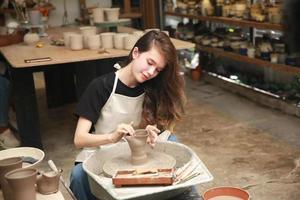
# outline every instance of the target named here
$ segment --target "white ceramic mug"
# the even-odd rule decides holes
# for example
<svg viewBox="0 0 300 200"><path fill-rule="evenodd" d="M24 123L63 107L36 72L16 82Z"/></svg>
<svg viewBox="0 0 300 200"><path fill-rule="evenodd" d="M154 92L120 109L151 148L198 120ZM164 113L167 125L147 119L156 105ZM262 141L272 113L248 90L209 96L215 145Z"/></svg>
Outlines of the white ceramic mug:
<svg viewBox="0 0 300 200"><path fill-rule="evenodd" d="M97 33L97 28L94 26L84 26L79 28L81 33L83 36L83 44L84 48L88 48L88 36L91 35L96 35Z"/></svg>
<svg viewBox="0 0 300 200"><path fill-rule="evenodd" d="M134 46L137 41L138 41L139 37L135 35L131 34L130 34L124 38L124 48L127 50L131 50Z"/></svg>
<svg viewBox="0 0 300 200"><path fill-rule="evenodd" d="M125 47L124 42L125 44L124 39L125 37L129 35L128 33L118 33L114 35L114 48L119 49L124 49Z"/></svg>
<svg viewBox="0 0 300 200"><path fill-rule="evenodd" d="M77 34L74 32L64 32L63 35L64 43L65 47L70 48L70 36L73 34Z"/></svg>
<svg viewBox="0 0 300 200"><path fill-rule="evenodd" d="M83 35L81 34L74 34L70 35L70 49L73 50L79 50L83 49Z"/></svg>
<svg viewBox="0 0 300 200"><path fill-rule="evenodd" d="M99 49L101 45L100 35L89 35L87 39L87 44L88 48L93 50L95 49Z"/></svg>
<svg viewBox="0 0 300 200"><path fill-rule="evenodd" d="M106 21L118 21L119 17L119 12L120 8L105 8L104 10L106 17Z"/></svg>
<svg viewBox="0 0 300 200"><path fill-rule="evenodd" d="M93 10L92 8L92 12L93 22L96 23L100 23L104 21L104 9L102 8L94 8Z"/></svg>
<svg viewBox="0 0 300 200"><path fill-rule="evenodd" d="M116 33L110 32L105 32L107 33L102 33L100 34L102 47L106 49L112 49L114 47L113 38L115 34Z"/></svg>

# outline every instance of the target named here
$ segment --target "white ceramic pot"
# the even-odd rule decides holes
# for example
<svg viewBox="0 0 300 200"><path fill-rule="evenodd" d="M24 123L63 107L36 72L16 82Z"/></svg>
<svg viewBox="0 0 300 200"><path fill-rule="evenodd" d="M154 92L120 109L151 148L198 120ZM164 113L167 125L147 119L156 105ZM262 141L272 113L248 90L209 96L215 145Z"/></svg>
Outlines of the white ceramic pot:
<svg viewBox="0 0 300 200"><path fill-rule="evenodd" d="M70 37L70 49L73 50L79 50L83 49L83 35L81 34L72 34Z"/></svg>
<svg viewBox="0 0 300 200"><path fill-rule="evenodd" d="M88 48L93 50L95 49L99 49L101 45L100 35L89 35L87 39L87 44Z"/></svg>
<svg viewBox="0 0 300 200"><path fill-rule="evenodd" d="M203 0L201 4L201 12L203 16L207 16L208 14L212 14L207 12L210 12L213 8L213 7L210 1L211 0Z"/></svg>
<svg viewBox="0 0 300 200"><path fill-rule="evenodd" d="M255 48L248 48L247 51L247 56L251 58L255 58Z"/></svg>
<svg viewBox="0 0 300 200"><path fill-rule="evenodd" d="M114 38L115 33L111 32L105 32L107 33L102 33L100 34L102 47L105 49L112 49L114 46L113 38Z"/></svg>
<svg viewBox="0 0 300 200"><path fill-rule="evenodd" d="M104 9L102 8L96 8L92 9L93 22L96 23L100 23L104 21Z"/></svg>
<svg viewBox="0 0 300 200"><path fill-rule="evenodd" d="M125 41L124 43L124 38L130 34L127 33L118 33L114 35L114 48L119 49L124 49L125 45L124 46Z"/></svg>
<svg viewBox="0 0 300 200"><path fill-rule="evenodd" d="M83 26L85 27L81 27L79 28L81 33L83 36L83 46L84 48L88 48L88 36L92 35L96 35L97 33L97 28L94 26Z"/></svg>
<svg viewBox="0 0 300 200"><path fill-rule="evenodd" d="M70 36L73 34L77 34L74 32L64 32L63 34L64 44L66 48L70 48Z"/></svg>
<svg viewBox="0 0 300 200"><path fill-rule="evenodd" d="M270 56L271 59L271 63L278 63L279 58L279 54L275 53L272 53Z"/></svg>
<svg viewBox="0 0 300 200"><path fill-rule="evenodd" d="M25 43L25 44L30 45L34 44L40 40L40 38L38 34L36 33L28 33L26 34L25 34L23 39Z"/></svg>
<svg viewBox="0 0 300 200"><path fill-rule="evenodd" d="M126 51L127 50L131 50L134 46L137 41L138 41L139 37L135 35L131 34L130 34L124 38L124 43Z"/></svg>
<svg viewBox="0 0 300 200"><path fill-rule="evenodd" d="M105 8L104 10L106 17L106 21L118 21L119 19L119 12L120 8Z"/></svg>

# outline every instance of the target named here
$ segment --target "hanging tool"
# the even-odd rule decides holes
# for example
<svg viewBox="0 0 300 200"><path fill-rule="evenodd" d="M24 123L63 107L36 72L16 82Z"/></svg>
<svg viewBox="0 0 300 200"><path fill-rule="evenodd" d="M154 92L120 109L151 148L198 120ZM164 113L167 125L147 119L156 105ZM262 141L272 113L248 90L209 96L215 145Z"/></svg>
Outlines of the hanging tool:
<svg viewBox="0 0 300 200"><path fill-rule="evenodd" d="M64 9L63 20L62 25L65 26L69 24L68 18L68 14L66 4L66 0L64 0L63 4L64 2Z"/></svg>

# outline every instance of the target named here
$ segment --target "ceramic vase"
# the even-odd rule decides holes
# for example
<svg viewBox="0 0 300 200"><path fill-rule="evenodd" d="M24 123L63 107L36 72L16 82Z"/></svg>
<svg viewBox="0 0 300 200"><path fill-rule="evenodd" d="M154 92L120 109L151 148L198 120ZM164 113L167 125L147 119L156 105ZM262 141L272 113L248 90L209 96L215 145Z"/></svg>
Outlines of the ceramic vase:
<svg viewBox="0 0 300 200"><path fill-rule="evenodd" d="M30 33L30 32L24 35L24 40L25 44L30 45L34 44L40 40L40 38L38 34L36 33Z"/></svg>
<svg viewBox="0 0 300 200"><path fill-rule="evenodd" d="M4 176L5 176L5 174L11 171L22 167L22 161L21 157L11 157L13 158L9 158L1 160L0 161L0 181L1 187L3 194L4 200L13 200L12 192Z"/></svg>
<svg viewBox="0 0 300 200"><path fill-rule="evenodd" d="M134 135L130 136L126 136L125 138L127 141L129 145L131 152L131 163L134 165L141 165L147 162L146 141L147 143L148 133L145 129L136 129Z"/></svg>
<svg viewBox="0 0 300 200"><path fill-rule="evenodd" d="M36 196L35 185L36 181L37 171L36 169L24 168L26 169L18 169L8 172L5 176L5 178L8 182L13 194L13 200L36 200Z"/></svg>
<svg viewBox="0 0 300 200"><path fill-rule="evenodd" d="M49 172L45 172L39 175L38 174L36 185L37 183L37 188L38 192L45 195L52 194L57 192L59 188L59 181L61 174L60 172L52 171L47 171Z"/></svg>

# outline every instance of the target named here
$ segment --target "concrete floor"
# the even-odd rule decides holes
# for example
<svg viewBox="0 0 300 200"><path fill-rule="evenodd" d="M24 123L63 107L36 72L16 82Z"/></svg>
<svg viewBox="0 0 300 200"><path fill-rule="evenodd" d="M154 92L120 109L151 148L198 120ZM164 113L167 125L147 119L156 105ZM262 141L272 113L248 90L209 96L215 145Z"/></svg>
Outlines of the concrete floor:
<svg viewBox="0 0 300 200"><path fill-rule="evenodd" d="M197 186L198 191L202 192L209 188L217 186L230 186L245 187L249 192L253 200L300 200L300 118L286 115L280 112L263 107L246 99L227 92L212 85L201 82L194 82L187 78L187 89L188 103L184 119L177 125L176 134L180 141L193 149L205 164L215 178L212 182ZM73 147L73 137L76 121L72 114L75 104L70 104L56 109L47 109L42 76L38 74L35 78L40 114L40 119L42 138L45 149L46 159L52 159L59 167L64 169L64 178L68 179L75 155L80 151Z"/></svg>

